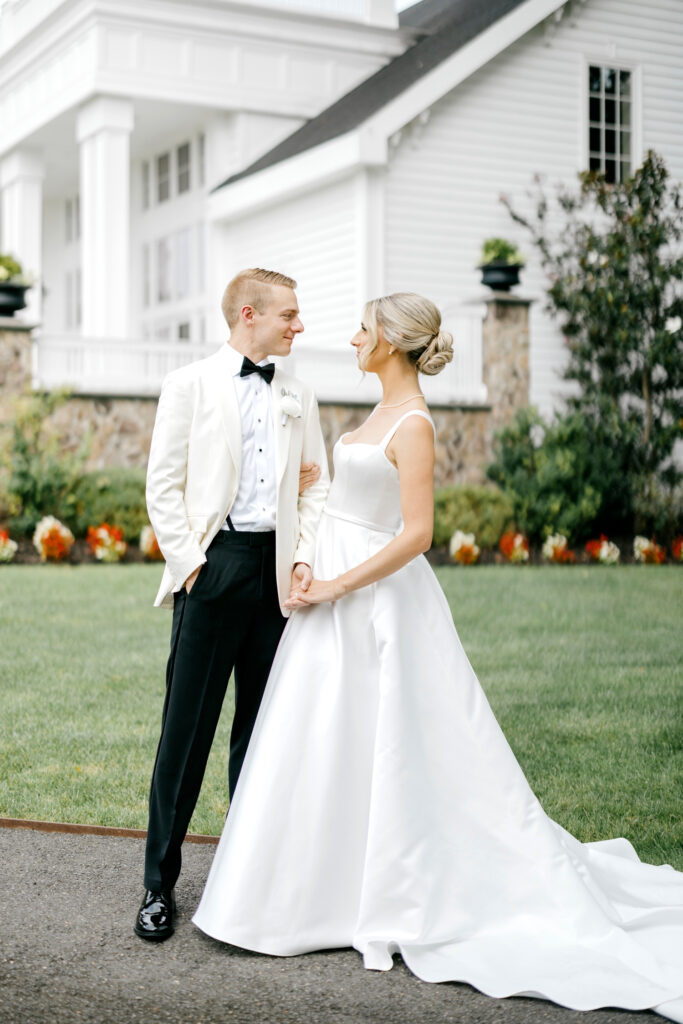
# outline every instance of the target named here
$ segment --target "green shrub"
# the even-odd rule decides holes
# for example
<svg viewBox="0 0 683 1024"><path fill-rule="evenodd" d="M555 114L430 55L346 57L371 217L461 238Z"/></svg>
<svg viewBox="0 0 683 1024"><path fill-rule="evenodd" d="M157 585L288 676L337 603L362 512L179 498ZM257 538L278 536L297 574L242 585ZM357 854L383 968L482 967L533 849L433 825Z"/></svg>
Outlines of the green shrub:
<svg viewBox="0 0 683 1024"><path fill-rule="evenodd" d="M561 532L573 543L578 543L597 530L607 533L629 530L633 515L633 501L628 478L621 463L620 453L629 449L618 431L628 429L628 425L597 423L581 413L558 416L547 425L534 408L519 410L513 424L496 435L494 450L496 461L488 467L487 475L512 498L516 527L532 541L541 542L551 533Z"/></svg>
<svg viewBox="0 0 683 1024"><path fill-rule="evenodd" d="M89 526L95 526L105 521L122 528L128 541L136 541L142 528L148 521L145 497L145 470L137 468L117 468L85 472L76 482L67 508L64 513L65 520L77 536L85 535Z"/></svg>
<svg viewBox="0 0 683 1024"><path fill-rule="evenodd" d="M4 431L2 457L2 499L0 503L6 510L12 531L19 534L31 534L42 516L66 514L70 506L70 496L86 455L87 439L76 454L64 454L62 440L49 423L49 417L66 399L66 394L57 392L49 394L27 394L16 400L13 419Z"/></svg>
<svg viewBox="0 0 683 1024"><path fill-rule="evenodd" d="M434 501L434 546L447 545L456 529L475 534L477 544L483 548L494 548L503 532L512 524L513 514L513 504L510 498L500 490L491 486L459 485L436 489Z"/></svg>

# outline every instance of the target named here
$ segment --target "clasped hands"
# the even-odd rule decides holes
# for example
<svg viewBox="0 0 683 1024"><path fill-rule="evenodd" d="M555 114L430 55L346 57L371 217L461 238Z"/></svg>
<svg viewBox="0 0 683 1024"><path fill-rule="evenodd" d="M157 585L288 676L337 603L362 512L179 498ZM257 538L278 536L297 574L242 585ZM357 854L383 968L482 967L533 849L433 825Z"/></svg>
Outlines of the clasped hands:
<svg viewBox="0 0 683 1024"><path fill-rule="evenodd" d="M344 595L344 588L339 579L329 580L318 580L313 578L311 568L305 563L296 563L292 573L289 598L284 602L284 607L290 610L314 604L335 601Z"/></svg>

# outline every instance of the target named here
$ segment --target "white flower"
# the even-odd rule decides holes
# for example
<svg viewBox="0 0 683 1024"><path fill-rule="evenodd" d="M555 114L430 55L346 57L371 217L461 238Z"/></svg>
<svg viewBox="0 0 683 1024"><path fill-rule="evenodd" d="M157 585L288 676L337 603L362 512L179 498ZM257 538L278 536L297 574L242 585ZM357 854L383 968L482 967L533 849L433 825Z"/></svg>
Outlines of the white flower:
<svg viewBox="0 0 683 1024"><path fill-rule="evenodd" d="M529 556L529 552L524 542L524 536L520 533L516 533L514 539L513 546L512 561L528 561Z"/></svg>
<svg viewBox="0 0 683 1024"><path fill-rule="evenodd" d="M450 539L449 548L449 552L451 559L458 560L458 553L464 548L470 549L468 556L465 560L475 562L480 554L480 549L475 542L475 534L456 530Z"/></svg>
<svg viewBox="0 0 683 1024"><path fill-rule="evenodd" d="M10 276L9 272L6 267L0 265L0 282L6 281Z"/></svg>
<svg viewBox="0 0 683 1024"><path fill-rule="evenodd" d="M286 425L287 417L300 418L302 414L302 407L298 395L287 391L283 388L281 393L282 397L281 407L283 415L282 418L282 426Z"/></svg>
<svg viewBox="0 0 683 1024"><path fill-rule="evenodd" d="M13 558L18 548L17 543L13 540L0 529L0 562L10 562Z"/></svg>
<svg viewBox="0 0 683 1024"><path fill-rule="evenodd" d="M620 551L616 544L607 540L602 542L599 555L600 562L604 564L616 564L620 558Z"/></svg>
<svg viewBox="0 0 683 1024"><path fill-rule="evenodd" d="M33 537L33 543L40 555L43 562L47 559L47 555L43 545L46 537L54 530L62 539L68 551L72 546L74 542L74 537L70 529L53 516L47 516L42 518L36 527Z"/></svg>
<svg viewBox="0 0 683 1024"><path fill-rule="evenodd" d="M650 542L648 538L639 535L634 538L633 546L635 561L645 561L645 553L650 547Z"/></svg>
<svg viewBox="0 0 683 1024"><path fill-rule="evenodd" d="M665 323L665 329L671 333L675 333L679 331L682 325L681 317L673 317L667 319Z"/></svg>
<svg viewBox="0 0 683 1024"><path fill-rule="evenodd" d="M550 561L557 553L566 549L568 542L566 536L559 534L555 534L548 537L544 543L542 549L543 556Z"/></svg>

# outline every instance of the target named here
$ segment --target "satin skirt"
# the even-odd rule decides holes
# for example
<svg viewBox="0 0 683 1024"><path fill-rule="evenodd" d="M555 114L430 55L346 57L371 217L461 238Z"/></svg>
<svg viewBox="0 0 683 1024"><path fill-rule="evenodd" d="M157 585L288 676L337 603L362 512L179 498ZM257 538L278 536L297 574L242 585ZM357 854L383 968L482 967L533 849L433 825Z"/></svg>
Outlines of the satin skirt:
<svg viewBox="0 0 683 1024"><path fill-rule="evenodd" d="M300 610L291 617L279 646L234 799L194 922L203 932L224 942L264 953L287 956L329 948L356 947L368 969L389 970L396 951L415 975L427 982L462 981L494 997L533 995L579 1011L601 1007L650 1008L683 1023L683 872L642 863L624 838L582 844L546 815L529 786L491 710L458 637L447 602L427 561L421 556L390 577L333 603ZM373 555L392 538L378 529L325 513L319 530L315 569L317 578L331 578Z"/></svg>

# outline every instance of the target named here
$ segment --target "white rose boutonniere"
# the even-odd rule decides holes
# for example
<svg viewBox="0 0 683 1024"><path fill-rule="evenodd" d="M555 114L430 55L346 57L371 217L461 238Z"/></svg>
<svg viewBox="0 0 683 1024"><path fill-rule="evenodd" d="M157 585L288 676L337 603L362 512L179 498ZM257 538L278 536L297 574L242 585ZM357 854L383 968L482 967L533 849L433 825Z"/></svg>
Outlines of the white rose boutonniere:
<svg viewBox="0 0 683 1024"><path fill-rule="evenodd" d="M296 418L300 418L302 414L302 408L299 396L283 388L281 389L282 401L281 406L283 414L282 419L282 425L285 427L288 417Z"/></svg>

